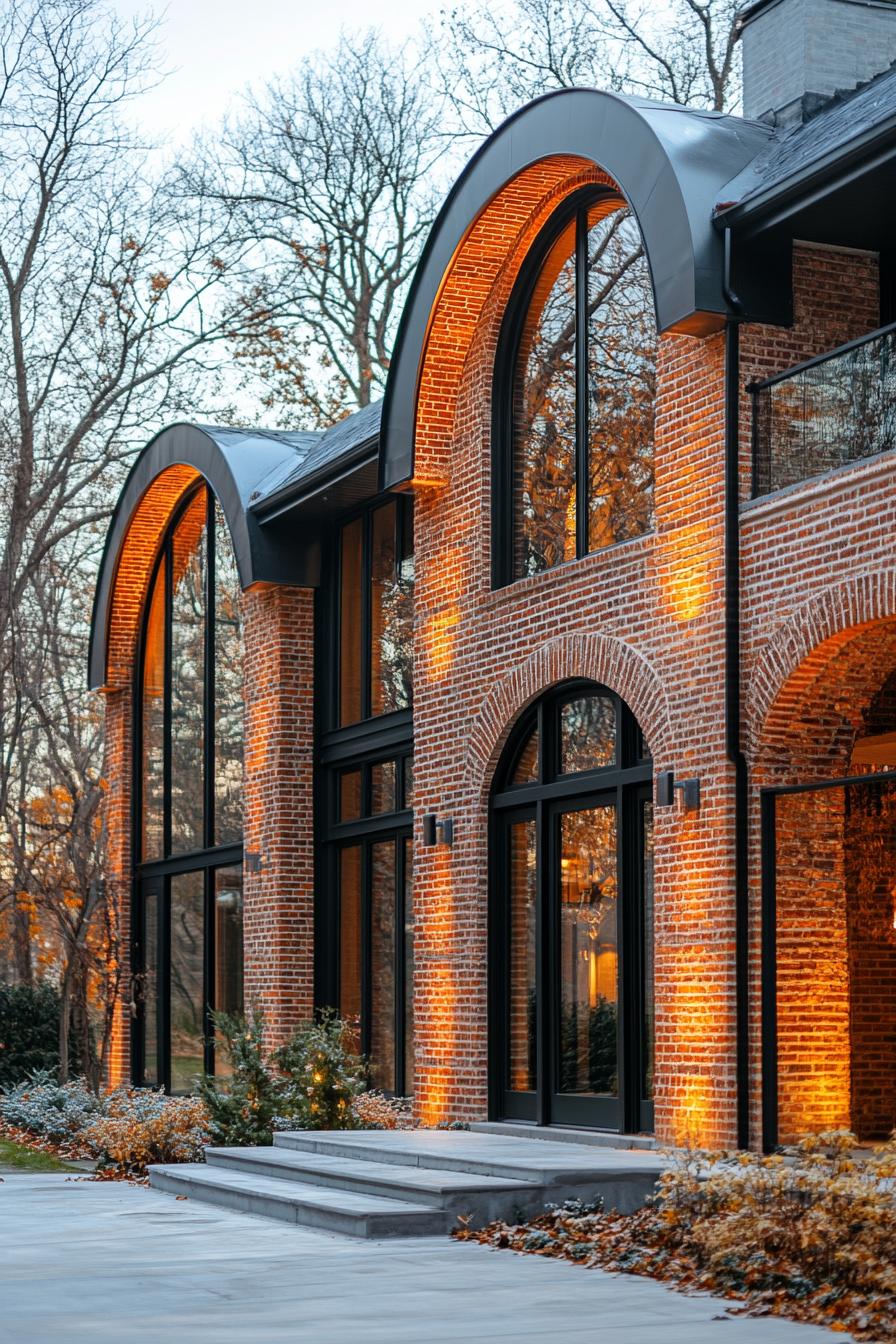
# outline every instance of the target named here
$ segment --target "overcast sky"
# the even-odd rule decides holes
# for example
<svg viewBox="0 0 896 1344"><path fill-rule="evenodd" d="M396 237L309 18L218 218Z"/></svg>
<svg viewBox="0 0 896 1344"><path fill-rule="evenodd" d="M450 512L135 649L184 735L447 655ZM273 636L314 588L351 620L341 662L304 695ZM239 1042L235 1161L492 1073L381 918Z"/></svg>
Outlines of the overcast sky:
<svg viewBox="0 0 896 1344"><path fill-rule="evenodd" d="M150 7L161 20L160 42L164 66L173 71L161 87L146 94L139 107L148 138L166 137L173 146L204 124L214 125L248 84L261 85L270 75L291 69L309 52L332 44L340 29L379 27L392 40L401 41L425 14L438 14L440 0L319 0L170 0L170 4L156 3ZM141 0L112 0L113 7L124 17L146 14L149 5Z"/></svg>

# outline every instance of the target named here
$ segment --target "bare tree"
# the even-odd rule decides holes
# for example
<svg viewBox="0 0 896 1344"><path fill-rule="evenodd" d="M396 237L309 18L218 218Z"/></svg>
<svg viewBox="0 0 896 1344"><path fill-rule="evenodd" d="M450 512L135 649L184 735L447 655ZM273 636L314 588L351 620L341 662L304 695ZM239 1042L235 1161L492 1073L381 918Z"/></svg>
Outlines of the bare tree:
<svg viewBox="0 0 896 1344"><path fill-rule="evenodd" d="M493 130L510 113L534 97L558 88L584 86L652 97L715 110L729 110L739 95L736 15L741 0L670 0L661 6L629 0L504 0L504 4L457 8L443 16L441 35L433 41L441 80L450 91L457 132L462 138L479 138Z"/></svg>
<svg viewBox="0 0 896 1344"><path fill-rule="evenodd" d="M317 57L288 78L271 83L261 95L250 100L247 114L227 129L222 148L204 147L198 165L186 173L188 187L224 210L234 240L258 245L263 277L251 300L260 314L249 339L236 342L237 354L265 386L264 402L284 423L325 424L354 408L366 406L383 385L402 299L432 219L436 200L434 172L446 148L439 102L420 77L411 49L390 50L373 31L359 37L343 37L332 53ZM280 305L276 318L266 308L266 302Z"/></svg>
<svg viewBox="0 0 896 1344"><path fill-rule="evenodd" d="M0 908L13 928L17 975L32 976L30 934L33 911L57 900L57 925L64 947L87 946L103 916L99 902L85 901L96 867L100 746L83 687L90 589L106 520L134 451L161 422L197 400L209 366L208 351L256 318L249 301L227 307L225 282L244 274L240 253L201 202L192 207L163 182L152 182L143 146L125 120L126 103L155 77L151 22L122 23L97 0L13 0L0 17L0 353L4 365L0 391ZM82 933L68 927L72 884L54 883L44 861L34 809L42 799L52 852L67 851L87 927Z"/></svg>

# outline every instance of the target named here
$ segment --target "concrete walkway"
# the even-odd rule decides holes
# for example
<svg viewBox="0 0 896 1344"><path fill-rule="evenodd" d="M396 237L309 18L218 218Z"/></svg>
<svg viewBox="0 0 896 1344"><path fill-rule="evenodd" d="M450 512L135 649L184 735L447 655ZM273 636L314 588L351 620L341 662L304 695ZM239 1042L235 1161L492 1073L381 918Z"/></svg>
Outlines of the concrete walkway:
<svg viewBox="0 0 896 1344"><path fill-rule="evenodd" d="M725 1302L678 1294L652 1281L440 1239L403 1242L357 1242L234 1213L135 1186L79 1180L60 1175L8 1175L0 1186L0 1344L278 1344L495 1344L499 1342L585 1344L832 1344L837 1337L821 1329L775 1320L725 1317Z"/></svg>

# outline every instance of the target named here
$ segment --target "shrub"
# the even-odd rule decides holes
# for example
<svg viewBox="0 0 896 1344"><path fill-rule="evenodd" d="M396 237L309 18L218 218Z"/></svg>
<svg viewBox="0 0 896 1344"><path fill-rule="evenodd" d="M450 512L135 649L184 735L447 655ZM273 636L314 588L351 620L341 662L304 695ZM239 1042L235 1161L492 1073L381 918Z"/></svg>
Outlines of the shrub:
<svg viewBox="0 0 896 1344"><path fill-rule="evenodd" d="M366 1069L364 1060L351 1049L352 1026L329 1010L323 1010L316 1019L300 1026L287 1044L275 1052L273 1058L282 1076L282 1116L297 1127L307 1129L352 1129L360 1126L352 1103L366 1087Z"/></svg>
<svg viewBox="0 0 896 1344"><path fill-rule="evenodd" d="M232 1076L225 1080L205 1076L199 1083L199 1091L208 1113L208 1133L212 1144L226 1146L270 1145L276 1118L283 1112L282 1085L266 1065L263 1043L263 1017L254 1010L250 1019L221 1013L213 1014L217 1036L227 1041L232 1067Z"/></svg>
<svg viewBox="0 0 896 1344"><path fill-rule="evenodd" d="M203 1146L207 1140L208 1115L204 1103L198 1097L166 1097L164 1092L123 1087L115 1090L104 1099L103 1114L93 1119L83 1132L83 1141L96 1157L100 1171L111 1170L132 1177L145 1177L147 1165L203 1161Z"/></svg>
<svg viewBox="0 0 896 1344"><path fill-rule="evenodd" d="M357 1095L353 1102L353 1111L360 1127L367 1129L398 1130L407 1130L416 1128L416 1122L413 1116L410 1098L388 1098L381 1091L371 1090Z"/></svg>
<svg viewBox="0 0 896 1344"><path fill-rule="evenodd" d="M0 984L0 1093L25 1081L36 1071L56 1071L58 1067L58 1049L60 998L55 988L47 982L34 985L16 985Z"/></svg>
<svg viewBox="0 0 896 1344"><path fill-rule="evenodd" d="M64 1142L82 1131L93 1118L101 1112L102 1103L81 1078L60 1086L50 1071L34 1072L30 1078L0 1097L0 1119L8 1126L27 1131L55 1142Z"/></svg>

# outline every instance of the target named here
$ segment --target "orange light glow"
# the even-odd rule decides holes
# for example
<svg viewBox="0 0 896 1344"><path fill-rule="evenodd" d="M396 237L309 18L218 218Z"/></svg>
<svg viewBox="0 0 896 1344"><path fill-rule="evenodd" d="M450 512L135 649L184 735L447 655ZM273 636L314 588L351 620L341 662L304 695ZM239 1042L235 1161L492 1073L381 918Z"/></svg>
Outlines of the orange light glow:
<svg viewBox="0 0 896 1344"><path fill-rule="evenodd" d="M679 529L665 539L667 566L665 581L666 598L674 619L680 623L690 622L700 616L708 604L711 594L710 554L712 543L712 533L708 522L698 522Z"/></svg>

